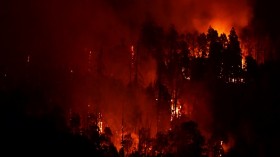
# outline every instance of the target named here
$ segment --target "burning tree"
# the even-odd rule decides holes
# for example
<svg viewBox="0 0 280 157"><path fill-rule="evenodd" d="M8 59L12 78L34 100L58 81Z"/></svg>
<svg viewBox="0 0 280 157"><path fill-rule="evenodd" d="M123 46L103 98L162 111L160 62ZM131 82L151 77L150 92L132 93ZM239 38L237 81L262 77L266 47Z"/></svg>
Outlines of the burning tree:
<svg viewBox="0 0 280 157"><path fill-rule="evenodd" d="M141 128L139 131L139 135L138 133L139 139L138 150L141 155L143 155L148 156L146 155L151 154L152 146L152 141L150 133L150 129L148 128Z"/></svg>

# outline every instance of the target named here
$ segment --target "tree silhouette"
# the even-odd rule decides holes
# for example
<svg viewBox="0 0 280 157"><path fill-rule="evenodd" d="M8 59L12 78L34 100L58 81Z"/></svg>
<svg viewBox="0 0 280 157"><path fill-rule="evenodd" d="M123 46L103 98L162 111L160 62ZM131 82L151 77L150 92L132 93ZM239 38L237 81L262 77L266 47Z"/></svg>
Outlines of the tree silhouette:
<svg viewBox="0 0 280 157"><path fill-rule="evenodd" d="M203 58L206 58L207 56L207 37L205 33L201 33L198 37L197 41L198 43L199 51L201 55L199 55Z"/></svg>
<svg viewBox="0 0 280 157"><path fill-rule="evenodd" d="M139 138L138 149L140 153L141 154L148 155L149 148L151 145L150 129L148 128L141 127L143 128L139 129Z"/></svg>
<svg viewBox="0 0 280 157"><path fill-rule="evenodd" d="M249 81L250 82L257 77L258 66L256 61L251 55L247 55L249 56L246 56L245 60L246 68L245 66L246 72L246 81Z"/></svg>
<svg viewBox="0 0 280 157"><path fill-rule="evenodd" d="M242 72L242 58L240 45L237 34L236 33L234 28L232 28L228 37L229 39L229 40L226 52L225 67L226 74L229 79L235 79L232 81L238 81L241 76Z"/></svg>
<svg viewBox="0 0 280 157"><path fill-rule="evenodd" d="M104 130L104 131L100 136L101 153L101 156L108 157L115 157L119 156L118 153L118 152L116 148L112 142L111 139L113 135L111 129L109 127L105 127Z"/></svg>
<svg viewBox="0 0 280 157"><path fill-rule="evenodd" d="M190 52L191 56L195 57L199 57L199 52L198 47L199 49L197 41L198 33L196 32L194 33L187 33L186 36L186 41L188 44L188 48Z"/></svg>
<svg viewBox="0 0 280 157"><path fill-rule="evenodd" d="M166 44L168 47L168 49L173 50L175 50L177 47L177 43L178 45L177 41L179 36L177 31L174 25L171 25L168 30L166 36Z"/></svg>
<svg viewBox="0 0 280 157"><path fill-rule="evenodd" d="M209 62L210 66L209 67L212 74L210 76L212 75L213 76L216 78L220 76L221 76L221 72L222 58L223 47L221 43L216 41L212 41L210 44L209 53Z"/></svg>
<svg viewBox="0 0 280 157"><path fill-rule="evenodd" d="M222 43L223 47L223 49L226 49L228 44L228 39L225 33L222 33L219 37L219 42Z"/></svg>
<svg viewBox="0 0 280 157"><path fill-rule="evenodd" d="M159 156L166 154L168 150L169 144L168 134L163 132L157 132L155 141L155 145L153 146L156 151L157 151Z"/></svg>
<svg viewBox="0 0 280 157"><path fill-rule="evenodd" d="M203 156L204 151L203 150L204 143L204 139L199 130L197 125L198 124L193 121L189 121L181 123L179 126L178 126L174 128L174 135L175 144L177 149L176 156L181 156L198 157Z"/></svg>
<svg viewBox="0 0 280 157"><path fill-rule="evenodd" d="M188 48L188 44L187 43L184 39L184 35L181 35L178 45L178 48L180 52L179 53L179 66L181 70L182 74L181 72L183 78L185 79L189 77L190 75L190 57L189 59L190 52Z"/></svg>
<svg viewBox="0 0 280 157"><path fill-rule="evenodd" d="M164 37L164 33L162 27L158 26L152 19L147 19L142 26L140 41L141 44L150 50L159 49L162 45ZM154 54L155 57L158 57L158 55Z"/></svg>
<svg viewBox="0 0 280 157"><path fill-rule="evenodd" d="M219 41L218 40L218 33L215 29L210 26L208 29L207 34L207 39L208 45L209 47L211 43Z"/></svg>
<svg viewBox="0 0 280 157"><path fill-rule="evenodd" d="M124 135L124 138L122 142L123 147L121 151L123 151L125 157L126 156L127 156L132 153L132 150L133 140L131 136L131 133L128 133Z"/></svg>

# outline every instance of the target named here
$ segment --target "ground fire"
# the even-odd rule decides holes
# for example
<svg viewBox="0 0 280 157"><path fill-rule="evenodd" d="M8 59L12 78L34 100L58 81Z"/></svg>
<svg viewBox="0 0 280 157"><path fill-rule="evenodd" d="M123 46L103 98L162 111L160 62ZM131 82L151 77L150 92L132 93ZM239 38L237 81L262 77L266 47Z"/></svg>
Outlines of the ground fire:
<svg viewBox="0 0 280 157"><path fill-rule="evenodd" d="M146 39L142 39L136 46L133 45L125 47L128 54L129 80L127 87L122 87L129 92L128 96L123 99L125 105L121 105L121 115L109 115L105 109L102 113L102 108L98 107L101 112L96 110L94 113L87 112L87 116L80 114L81 118L76 114L70 116L70 127L73 133L88 137L90 133L91 127L95 128L100 137L104 134L103 125L110 129L112 134L109 142L113 143L123 156L136 155L156 156L160 154L165 156L169 153L179 155L181 149L177 142L177 136L182 132L191 130L181 130L180 125L184 125L188 129L196 129L196 117L192 116L193 108L196 104L192 104L188 97L188 90L192 90L189 84L194 84L194 88L197 81L213 79L220 83L229 84L234 87L245 86L248 80L247 73L248 64L246 59L250 57L255 60L253 56L243 53L244 50L249 48L242 46L234 28L231 29L229 34L220 33L210 26L207 32L203 32L200 34L192 34L188 33L184 39L184 34L180 35L173 26L166 34L167 44L160 48L163 54L153 54L157 63L156 72L157 76L153 83L146 87L141 84L142 75L141 66L147 62L141 58L145 56L147 52L157 53L157 47L146 48L144 43ZM198 143L202 154L212 156L223 156L230 150L229 146L233 147L228 141L224 142L220 137L213 137L215 140L209 138L207 142ZM135 107L141 110L141 107L132 105L144 94L147 95L143 99L151 99L143 101L153 107L155 120L152 120L145 107L140 114L132 116L129 112L138 112L133 111ZM90 49L88 59L88 69L96 69L88 71L87 77L94 77L89 80L96 80L98 69L98 65L92 66L92 62L98 62L99 58L92 55L92 51ZM184 142L188 145L192 145L196 140L191 138L203 138L202 134L198 137L194 137L194 132L186 132L187 136ZM164 146L158 146L157 140L166 140ZM137 116L135 121L131 121L133 116ZM115 120L106 122L106 118ZM229 135L222 138L234 138ZM94 55L98 56L102 52L98 52ZM94 102L96 109L98 102ZM144 90L150 90L148 94ZM82 117L87 117L84 121ZM81 122L87 123L82 125ZM91 89L96 92L96 89ZM143 107L145 105L139 104Z"/></svg>

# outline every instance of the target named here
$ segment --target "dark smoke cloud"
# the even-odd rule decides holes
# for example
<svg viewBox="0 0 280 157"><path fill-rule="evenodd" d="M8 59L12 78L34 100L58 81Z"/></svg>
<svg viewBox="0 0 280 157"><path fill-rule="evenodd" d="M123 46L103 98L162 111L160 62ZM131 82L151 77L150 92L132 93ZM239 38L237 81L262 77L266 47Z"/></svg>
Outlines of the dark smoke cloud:
<svg viewBox="0 0 280 157"><path fill-rule="evenodd" d="M72 0L68 1L57 1L53 0L49 1L33 1L35 0L21 1L16 0L1 2L1 16L3 19L2 34L1 38L4 42L5 50L11 51L15 50L17 54L6 52L7 55L2 54L1 58L5 58L12 62L15 56L31 54L41 59L40 65L45 62L45 66L62 67L74 64L86 64L81 54L84 52L84 48L92 48L98 52L102 47L105 53L114 58L121 53L113 50L117 46L124 44L129 49L130 45L136 43L138 39L143 21L149 16L157 23L167 29L173 23L180 32L192 31L197 30L205 32L210 25L221 31L228 32L232 26L239 28L246 27L252 16L251 11L252 9L247 1L242 1L238 2L233 0L228 1L218 0L214 1L204 0L194 1L196 0L156 0L152 1L148 0L104 0L97 0L93 1L89 0L76 1ZM106 61L107 65L116 64L116 67L122 67L127 65L119 63ZM119 60L126 60L124 57Z"/></svg>
<svg viewBox="0 0 280 157"><path fill-rule="evenodd" d="M279 14L279 9L277 4L275 1L267 0L269 1L259 0L255 0L251 2L253 10L252 11L254 16L253 17L248 26L248 29L252 36L261 42L269 42L265 44L271 49L268 49L264 56L267 60L279 60L280 54L279 55L280 46L279 48L280 38L280 32L279 27L280 27L279 23L276 19Z"/></svg>
<svg viewBox="0 0 280 157"><path fill-rule="evenodd" d="M227 31L233 26L242 28L247 25L252 16L252 9L248 1L239 1L239 2L231 0L229 1L215 0L211 1L207 0L201 0L197 1L193 0L177 0L173 1L169 0L157 0L151 1L147 0L139 1L128 1L124 0L120 1L111 0L107 0L107 3L111 6L118 17L122 22L127 24L133 28L138 28L141 23L147 16L151 16L161 25L167 28L170 24L174 24L180 31L194 31L192 30L206 31L210 24L218 27L222 27L223 31Z"/></svg>
<svg viewBox="0 0 280 157"><path fill-rule="evenodd" d="M19 1L3 2L2 9L3 15L7 22L8 26L12 26L11 31L14 30L21 32L21 35L29 35L36 36L40 34L44 34L57 40L59 41L58 37L67 41L79 44L91 44L94 42L105 42L112 41L119 42L120 38L124 38L135 39L139 32L139 28L147 16L152 16L160 25L167 26L173 24L182 31L207 28L211 22L219 21L228 26L233 25L237 27L242 27L246 26L251 17L251 8L246 0L238 2L232 0L228 1L216 0L217 1L202 0L198 1L190 0L156 0L152 1L146 0L140 1L134 0L130 1L126 0L103 0L92 1L88 0L76 1L41 1L39 2L30 0L23 2Z"/></svg>

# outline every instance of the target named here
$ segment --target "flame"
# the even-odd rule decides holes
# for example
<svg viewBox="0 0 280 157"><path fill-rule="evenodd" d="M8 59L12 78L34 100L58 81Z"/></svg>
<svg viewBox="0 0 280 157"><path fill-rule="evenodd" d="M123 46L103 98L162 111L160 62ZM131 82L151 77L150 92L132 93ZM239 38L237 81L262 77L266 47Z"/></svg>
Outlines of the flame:
<svg viewBox="0 0 280 157"><path fill-rule="evenodd" d="M230 149L234 147L235 143L235 141L232 136L229 136L228 139L228 141L226 142L221 141L221 145L225 153L228 153Z"/></svg>
<svg viewBox="0 0 280 157"><path fill-rule="evenodd" d="M98 125L98 126L100 130L99 131L101 134L103 131L103 123L101 119L102 118L100 118L97 125Z"/></svg>
<svg viewBox="0 0 280 157"><path fill-rule="evenodd" d="M171 114L170 121L173 121L175 117L176 118L180 118L182 114L182 106L180 101L178 99L177 101L177 105L175 105L174 99L171 99L171 107L170 105L171 109Z"/></svg>
<svg viewBox="0 0 280 157"><path fill-rule="evenodd" d="M28 55L27 58L27 63L31 62L30 61L30 55Z"/></svg>
<svg viewBox="0 0 280 157"><path fill-rule="evenodd" d="M135 55L134 46L132 44L131 49L131 64L133 65L135 61Z"/></svg>
<svg viewBox="0 0 280 157"><path fill-rule="evenodd" d="M137 150L139 142L139 137L137 133L132 132L131 135L131 136L133 140L132 148L133 150Z"/></svg>
<svg viewBox="0 0 280 157"><path fill-rule="evenodd" d="M132 44L131 48L131 52L134 52L134 46Z"/></svg>
<svg viewBox="0 0 280 157"><path fill-rule="evenodd" d="M222 33L229 34L230 30L232 26L229 25L227 21L217 20L216 19L211 22L210 23L211 26L216 30L217 30L218 34L221 35Z"/></svg>
<svg viewBox="0 0 280 157"><path fill-rule="evenodd" d="M244 70L246 67L245 58L246 57L242 56L242 69Z"/></svg>

